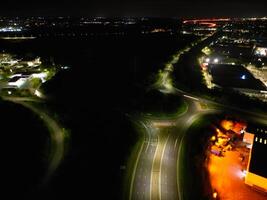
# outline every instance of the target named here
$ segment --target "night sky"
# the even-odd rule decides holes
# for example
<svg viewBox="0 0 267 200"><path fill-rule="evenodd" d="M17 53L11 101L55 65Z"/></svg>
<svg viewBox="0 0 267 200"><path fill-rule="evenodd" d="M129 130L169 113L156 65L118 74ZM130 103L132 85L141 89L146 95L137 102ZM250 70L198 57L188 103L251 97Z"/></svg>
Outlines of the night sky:
<svg viewBox="0 0 267 200"><path fill-rule="evenodd" d="M116 16L142 16L165 17L184 17L188 18L193 17L226 17L224 16L238 17L247 16L245 17L258 16L267 16L267 10L265 4L265 0L249 0L249 2L245 2L245 0L201 0L197 1L191 0L116 0L69 0L65 1L61 0L15 0L9 1L5 0L3 3L1 0L0 15L19 16L30 16L32 15L37 16L41 15L54 16L66 15L73 16L101 16L105 17Z"/></svg>

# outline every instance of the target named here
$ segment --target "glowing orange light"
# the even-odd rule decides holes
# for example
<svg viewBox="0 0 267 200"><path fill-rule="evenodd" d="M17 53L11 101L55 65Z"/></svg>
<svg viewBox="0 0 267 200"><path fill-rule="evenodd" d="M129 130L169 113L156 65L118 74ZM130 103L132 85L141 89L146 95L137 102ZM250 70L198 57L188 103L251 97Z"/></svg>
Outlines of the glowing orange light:
<svg viewBox="0 0 267 200"><path fill-rule="evenodd" d="M226 130L232 130L234 125L234 123L232 121L228 120L222 120L221 122L221 126Z"/></svg>
<svg viewBox="0 0 267 200"><path fill-rule="evenodd" d="M230 18L219 18L215 19L217 18L213 18L211 19L198 19L184 20L183 23L191 23L206 22L215 22L226 21L230 21Z"/></svg>
<svg viewBox="0 0 267 200"><path fill-rule="evenodd" d="M215 135L214 137L213 135L210 140L213 141L217 140L216 139Z"/></svg>
<svg viewBox="0 0 267 200"><path fill-rule="evenodd" d="M202 25L206 25L210 28L217 26L217 24L216 23L206 22L201 22L198 24Z"/></svg>

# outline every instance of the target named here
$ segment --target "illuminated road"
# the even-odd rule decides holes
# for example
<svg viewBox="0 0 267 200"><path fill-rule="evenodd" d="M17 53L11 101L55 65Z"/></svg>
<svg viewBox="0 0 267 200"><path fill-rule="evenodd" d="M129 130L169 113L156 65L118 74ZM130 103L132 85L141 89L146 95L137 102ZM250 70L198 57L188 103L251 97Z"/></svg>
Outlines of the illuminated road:
<svg viewBox="0 0 267 200"><path fill-rule="evenodd" d="M165 93L173 93L182 97L187 104L188 108L185 112L176 117L176 119L170 120L161 119L163 120L149 118L141 119L139 123L143 126L145 137L143 144L140 148L132 175L129 194L129 200L146 200L170 200L174 199L175 200L180 198L179 176L178 172L179 168L179 156L180 146L187 128L202 114L209 112L201 109L197 98L188 95L182 91L173 87L170 78L170 74L173 70L173 64L177 63L181 55L189 51L191 47L186 47L177 53L173 58L173 60L166 65L164 71L160 75L157 82L155 83L154 87ZM195 44L190 45L194 46Z"/></svg>
<svg viewBox="0 0 267 200"><path fill-rule="evenodd" d="M140 150L140 155L138 159L138 164L137 168L135 172L135 176L131 190L130 194L131 198L136 199L149 199L150 197L150 184L152 165L153 157L157 146L158 138L156 132L156 130L149 122L145 121L146 122L141 122L146 131L145 139L141 149Z"/></svg>
<svg viewBox="0 0 267 200"><path fill-rule="evenodd" d="M183 143L183 139L186 133L186 130L197 120L207 114L216 114L223 110L227 110L231 112L237 112L242 115L247 116L247 118L267 125L266 115L264 117L260 114L243 110L229 106L223 105L187 94L179 90L175 90L176 94L183 97L189 107L185 112L179 115L176 120L154 119L152 117L144 119L142 122L145 129L146 138L140 151L140 155L136 161L137 165L136 170L132 179L131 192L128 199L141 200L167 200L184 199L183 191L184 189L179 180L182 174L179 174L179 169L182 165L181 160L179 160L179 153ZM201 103L216 106L216 109L211 109L203 110L201 107Z"/></svg>
<svg viewBox="0 0 267 200"><path fill-rule="evenodd" d="M45 175L44 181L47 181L57 168L61 162L64 156L64 150L65 146L64 141L65 133L64 128L60 127L60 126L54 119L50 117L48 113L37 106L34 106L33 102L42 102L42 100L38 100L37 98L32 98L22 97L24 98L16 97L9 97L5 98L5 97L2 99L15 103L19 104L29 109L40 117L44 122L49 130L51 142L51 148L49 164L46 176Z"/></svg>
<svg viewBox="0 0 267 200"><path fill-rule="evenodd" d="M136 168L132 180L131 191L128 199L135 199L164 200L179 199L180 193L178 168L179 166L179 156L180 146L186 131L194 121L205 114L210 114L218 111L212 110L201 110L199 103L192 99L184 97L188 107L186 111L178 116L177 119L170 120L147 118L140 122L145 129L145 134L146 134L144 142L140 150Z"/></svg>
<svg viewBox="0 0 267 200"><path fill-rule="evenodd" d="M172 92L182 97L188 105L188 109L174 120L158 119L153 119L153 117L147 118L141 122L145 128L145 140L141 150L140 150L138 159L136 161L136 170L132 177L132 186L131 184L129 199L138 200L168 200L183 199L183 188L179 180L182 174L179 174L179 169L182 165L179 159L179 153L183 143L183 139L186 133L186 130L197 120L207 114L216 114L224 110L228 110L230 112L238 113L247 117L245 118L265 124L267 124L266 116L261 114L244 110L226 105L219 104L215 102L193 96L178 89L172 88ZM201 106L203 103L207 105L211 105L217 109L202 109Z"/></svg>
<svg viewBox="0 0 267 200"><path fill-rule="evenodd" d="M173 72L174 64L178 62L181 54L187 53L191 48L197 44L192 45L181 50L174 56L173 60L166 64L165 68L160 72L157 80L154 85L154 88L166 94L171 93L179 96L184 99L188 106L188 109L183 113L179 115L176 119L170 120L163 119L161 120L148 117L141 119L139 123L144 127L145 139L141 147L135 162L135 167L132 174L129 196L129 200L171 200L184 199L183 191L184 189L179 178L184 174L179 174L179 170L182 165L179 155L183 145L184 137L188 128L197 120L207 114L216 114L225 110L242 115L249 115L249 118L262 123L267 124L267 120L266 115L256 113L226 105L221 104L192 95L172 86L171 73ZM201 104L214 107L213 109L202 109ZM208 38L202 38L200 42L206 39Z"/></svg>

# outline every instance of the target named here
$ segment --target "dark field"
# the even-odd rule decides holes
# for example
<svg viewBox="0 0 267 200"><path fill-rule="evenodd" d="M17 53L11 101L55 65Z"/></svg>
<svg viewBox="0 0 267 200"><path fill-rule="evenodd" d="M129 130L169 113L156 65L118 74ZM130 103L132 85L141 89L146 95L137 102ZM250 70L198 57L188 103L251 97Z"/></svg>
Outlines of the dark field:
<svg viewBox="0 0 267 200"><path fill-rule="evenodd" d="M235 88L244 88L258 90L266 90L266 88L263 83L259 80L253 77L253 75L244 67L240 65L235 65L215 64L217 65L213 65L209 66L209 70L212 76L213 80L214 83L220 86L228 88L228 87Z"/></svg>
<svg viewBox="0 0 267 200"><path fill-rule="evenodd" d="M58 116L60 121L71 133L71 137L68 152L64 161L47 185L34 192L35 199L47 199L71 197L75 199L87 199L93 196L97 199L118 199L122 198L124 167L134 144L137 140L137 135L127 114L132 114L156 110L162 97L157 100L153 95L146 95L154 76L171 55L195 39L189 36L159 36L155 35L143 37L115 37L97 38L84 40L78 39L49 39L43 40L39 39L22 42L12 42L0 41L2 48L7 52L28 56L40 56L46 62L69 66L70 69L59 72L54 79L46 83L42 88L49 97L47 107ZM168 104L168 99L165 98L164 103ZM152 96L154 101L148 99Z"/></svg>

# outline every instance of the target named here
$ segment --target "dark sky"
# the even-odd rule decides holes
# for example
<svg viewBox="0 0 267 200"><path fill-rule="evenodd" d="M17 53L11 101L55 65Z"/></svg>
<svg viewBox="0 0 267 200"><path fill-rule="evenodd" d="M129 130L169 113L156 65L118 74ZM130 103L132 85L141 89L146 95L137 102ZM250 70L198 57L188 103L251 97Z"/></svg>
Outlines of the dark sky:
<svg viewBox="0 0 267 200"><path fill-rule="evenodd" d="M264 2L267 0L250 0L249 2L245 2L245 0L200 0L198 1L192 0L118 0L53 0L55 1L48 0L6 0L1 2L0 11L0 15L24 16L31 15L67 15L74 16L80 15L91 16L148 16L171 17L183 17L190 18L188 17L233 16L241 17L244 16L267 16L267 9Z"/></svg>

